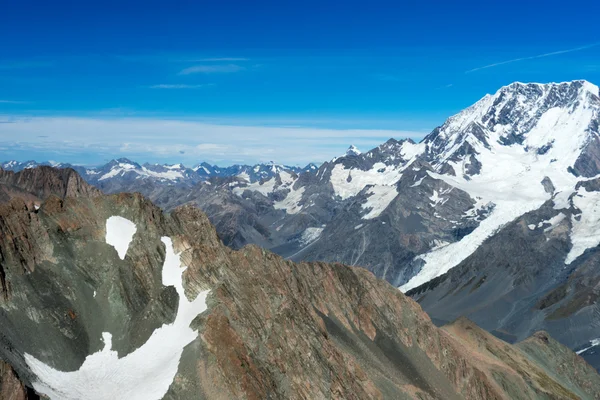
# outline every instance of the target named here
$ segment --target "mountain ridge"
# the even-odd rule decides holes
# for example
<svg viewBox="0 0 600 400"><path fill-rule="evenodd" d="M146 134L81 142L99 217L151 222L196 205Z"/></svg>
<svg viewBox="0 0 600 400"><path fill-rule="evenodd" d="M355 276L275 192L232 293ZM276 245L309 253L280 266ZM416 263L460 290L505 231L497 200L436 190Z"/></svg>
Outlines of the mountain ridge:
<svg viewBox="0 0 600 400"><path fill-rule="evenodd" d="M458 337L474 329L472 325L450 332L435 327L419 305L389 284L361 268L318 262L296 264L251 244L238 252L223 246L205 214L188 204L167 215L138 193L58 198L52 194L36 210L17 197L0 210L0 246L7 290L3 288L1 336L0 356L10 362L26 385L51 396L60 391L60 399L85 398L95 399L107 389L131 394L130 398L145 398L146 388L164 380L166 369L153 369L153 382L120 380L120 376L102 373L88 377L84 386L69 386L69 374L77 373L90 357L99 357L111 350L122 360L151 344L155 331L179 318L177 293L163 276L168 257L177 256L187 267L181 276L182 296L192 299L208 290L205 310L190 324L195 333L179 360L176 374L159 387L166 399L199 398L436 398L501 399L518 392L522 398L597 398L600 376L580 358L547 337L532 350L539 360L531 361L523 350L492 338L482 331L477 334L497 344L490 350L465 350ZM107 239L110 226L106 221L117 216L129 220L137 228L121 257ZM578 363L577 375L559 370L550 357L555 356L559 366L573 359ZM162 360L144 358L144 368ZM110 364L102 363L95 366L100 373ZM13 387L20 387L1 385L2 396ZM38 332L44 340L36 340L32 332Z"/></svg>

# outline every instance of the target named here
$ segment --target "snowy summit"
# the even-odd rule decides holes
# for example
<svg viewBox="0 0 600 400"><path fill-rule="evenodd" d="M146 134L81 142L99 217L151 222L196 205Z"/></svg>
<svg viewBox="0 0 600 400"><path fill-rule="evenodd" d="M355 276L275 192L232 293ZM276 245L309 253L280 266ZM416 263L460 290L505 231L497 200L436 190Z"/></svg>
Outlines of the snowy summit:
<svg viewBox="0 0 600 400"><path fill-rule="evenodd" d="M348 156L357 156L359 155L363 153L356 147L357 146L351 145L346 151L345 155Z"/></svg>

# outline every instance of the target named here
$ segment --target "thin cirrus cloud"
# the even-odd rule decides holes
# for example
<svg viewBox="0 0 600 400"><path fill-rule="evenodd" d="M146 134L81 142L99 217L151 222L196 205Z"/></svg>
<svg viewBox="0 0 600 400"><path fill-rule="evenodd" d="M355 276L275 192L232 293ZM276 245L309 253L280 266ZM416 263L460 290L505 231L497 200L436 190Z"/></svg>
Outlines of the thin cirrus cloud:
<svg viewBox="0 0 600 400"><path fill-rule="evenodd" d="M0 104L28 104L31 102L24 101L10 100L6 100L0 99Z"/></svg>
<svg viewBox="0 0 600 400"><path fill-rule="evenodd" d="M197 84L193 85L189 84L158 84L149 86L150 89L197 89L209 87L216 85L212 83L207 83L209 84Z"/></svg>
<svg viewBox="0 0 600 400"><path fill-rule="evenodd" d="M204 58L188 60L186 61L191 62L226 62L245 61L249 61L249 59L248 58L236 57L214 57L212 58Z"/></svg>
<svg viewBox="0 0 600 400"><path fill-rule="evenodd" d="M470 73L485 69L491 68L521 61L543 58L558 55L580 51L595 47L600 45L600 42L590 44L569 49L563 50L540 54L532 56L517 58L499 62L494 63L475 68L465 71L465 73Z"/></svg>
<svg viewBox="0 0 600 400"><path fill-rule="evenodd" d="M241 62L250 61L250 59L245 57L206 57L193 54L156 53L158 54L141 54L119 55L115 55L114 57L121 61L128 62L168 63L197 63L210 62L208 63L217 62Z"/></svg>
<svg viewBox="0 0 600 400"><path fill-rule="evenodd" d="M245 70L245 67L235 64L227 64L217 65L203 64L201 65L197 65L186 68L180 71L178 75L187 75L201 73L205 74L220 73L233 73Z"/></svg>

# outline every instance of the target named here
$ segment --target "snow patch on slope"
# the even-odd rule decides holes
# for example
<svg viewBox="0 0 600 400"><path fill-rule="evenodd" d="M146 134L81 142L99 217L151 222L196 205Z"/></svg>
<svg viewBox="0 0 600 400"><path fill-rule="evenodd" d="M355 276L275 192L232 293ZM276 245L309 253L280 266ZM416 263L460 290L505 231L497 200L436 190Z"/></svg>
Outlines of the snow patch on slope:
<svg viewBox="0 0 600 400"><path fill-rule="evenodd" d="M551 225L544 228L544 232L548 232L552 230L555 226L559 224L566 218L565 214L561 212L555 216L547 220L540 221L537 225L533 224L528 225L528 226L530 230L534 230L537 228L541 228L546 225Z"/></svg>
<svg viewBox="0 0 600 400"><path fill-rule="evenodd" d="M417 181L411 185L411 187L415 187L420 186L423 181L425 178L425 176L422 177ZM415 178L416 180L416 175Z"/></svg>
<svg viewBox="0 0 600 400"><path fill-rule="evenodd" d="M134 165L126 163L119 163L111 168L111 170L98 179L100 181L108 179L116 176L125 172L135 170L136 167Z"/></svg>
<svg viewBox="0 0 600 400"><path fill-rule="evenodd" d="M307 245L317 240L323 232L324 228L312 227L305 229L301 235L299 240L303 245Z"/></svg>
<svg viewBox="0 0 600 400"><path fill-rule="evenodd" d="M37 379L32 382L35 390L53 400L78 400L82 399L95 400L120 399L137 400L161 400L167 392L177 373L181 356L185 347L198 337L197 332L190 328L192 320L207 309L206 300L209 291L202 291L192 303L185 296L182 280L182 274L186 267L182 267L179 255L174 252L171 239L163 236L162 241L166 247L166 254L162 274L163 286L174 286L179 296L179 304L176 319L172 324L166 324L154 331L150 338L138 349L122 358L118 358L118 353L112 350L112 334L103 332L104 349L87 357L79 370L71 372L59 371L45 364L29 354L25 354L25 360Z"/></svg>
<svg viewBox="0 0 600 400"><path fill-rule="evenodd" d="M429 197L431 207L435 208L438 204L442 205L448 201L448 198L443 198L442 195L448 193L443 191L439 193L438 194L437 190L434 190L432 196Z"/></svg>
<svg viewBox="0 0 600 400"><path fill-rule="evenodd" d="M302 198L305 188L301 187L297 189L292 188L297 179L297 178L285 170L280 170L279 177L281 184L278 184L276 177L273 177L266 181L259 181L243 186L239 186L232 189L233 193L239 196L243 195L244 191L248 190L258 192L267 197L273 192L288 189L287 193L283 199L273 203L273 208L284 210L289 214L295 214L302 210L302 206L299 204ZM279 170L279 167L275 166L271 167ZM247 180L249 181L249 176Z"/></svg>
<svg viewBox="0 0 600 400"><path fill-rule="evenodd" d="M131 221L125 218L118 216L112 216L106 220L106 235L105 237L106 243L114 247L117 252L119 257L123 260L125 257L133 237L137 230L136 225Z"/></svg>
<svg viewBox="0 0 600 400"><path fill-rule="evenodd" d="M346 169L343 164L338 164L332 169L330 178L335 194L344 200L355 196L362 191L365 186L370 185L395 185L402 175L403 168L397 167L392 165L388 166L380 162L374 164L372 168L366 171L358 169Z"/></svg>
<svg viewBox="0 0 600 400"><path fill-rule="evenodd" d="M594 347L599 346L600 346L600 338L596 338L598 339L594 339L590 340L590 346L576 352L576 354L580 355L581 354L589 350Z"/></svg>
<svg viewBox="0 0 600 400"><path fill-rule="evenodd" d="M130 172L132 172L138 175L138 177L150 177L167 180L172 180L183 179L184 176L179 168L184 168L180 163L173 166L166 166L167 171L160 172L151 170L145 167L138 168L133 164L121 162L113 166L110 171L100 177L97 181L102 181L108 179Z"/></svg>
<svg viewBox="0 0 600 400"><path fill-rule="evenodd" d="M584 188L580 188L577 193L573 198L573 203L582 213L576 216L572 215L572 226L571 237L572 247L565 260L565 264L570 264L588 249L600 245L600 192L589 192Z"/></svg>
<svg viewBox="0 0 600 400"><path fill-rule="evenodd" d="M275 209L280 209L284 210L289 214L296 214L301 211L302 207L299 203L302 199L305 188L301 187L296 190L292 189L283 200L274 202L273 205Z"/></svg>
<svg viewBox="0 0 600 400"><path fill-rule="evenodd" d="M362 216L362 219L372 219L378 217L398 195L397 189L395 185L389 186L376 185L371 187L367 193L368 197L366 202L361 206L365 210L369 210L366 214Z"/></svg>
<svg viewBox="0 0 600 400"><path fill-rule="evenodd" d="M183 174L179 171L172 168L168 171L160 172L150 170L143 166L141 172L135 170L139 175L144 176L152 177L160 179L171 180L183 179L184 178Z"/></svg>
<svg viewBox="0 0 600 400"><path fill-rule="evenodd" d="M242 179L247 182L251 182L251 179L249 175L245 170L237 175L238 178Z"/></svg>
<svg viewBox="0 0 600 400"><path fill-rule="evenodd" d="M408 141L403 142L399 151L400 155L404 161L401 165L388 165L382 162L374 163L370 169L365 171L357 168L347 168L342 164L336 164L331 171L330 181L335 195L345 200L358 195L365 187L370 186L366 193L368 197L366 202L362 206L363 209L368 211L361 219L372 219L378 217L389 205L397 195L396 185L402 176L403 172L411 165L413 161L418 155L422 154L425 148L425 144L415 144ZM397 157L394 155L389 158L393 159ZM373 153L367 153L368 156Z"/></svg>
<svg viewBox="0 0 600 400"><path fill-rule="evenodd" d="M243 193L246 189L247 190L255 191L267 196L274 191L276 182L275 178L271 178L271 179L265 182L258 181L250 184L246 186L239 187L239 186L232 189L233 193L241 197Z"/></svg>

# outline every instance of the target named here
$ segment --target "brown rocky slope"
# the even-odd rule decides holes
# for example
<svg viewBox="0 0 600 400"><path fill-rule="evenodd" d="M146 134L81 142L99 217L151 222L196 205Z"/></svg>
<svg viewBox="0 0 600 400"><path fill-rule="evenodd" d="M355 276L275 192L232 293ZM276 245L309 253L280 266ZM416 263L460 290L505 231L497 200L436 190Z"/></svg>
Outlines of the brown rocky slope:
<svg viewBox="0 0 600 400"><path fill-rule="evenodd" d="M102 194L99 190L85 182L77 172L70 168L60 169L44 166L35 168L25 169L17 173L0 168L0 203L8 201L14 197L18 197L35 202L46 199L48 196L53 195L63 198L67 197L96 196Z"/></svg>
<svg viewBox="0 0 600 400"><path fill-rule="evenodd" d="M178 298L172 287L162 286L161 269L165 251L160 236L171 236L185 266L184 286L189 299L209 288L208 309L192 322L199 336L184 350L177 375L164 399L288 399L600 399L600 376L578 356L541 333L515 347L499 340L463 320L441 329L434 326L418 304L364 269L325 263L293 263L253 245L236 252L222 245L206 215L191 206L175 209L169 216L138 194L125 194L109 196L49 197L38 209L17 198L0 207L0 357L9 363L28 387L37 380L22 357L25 352L61 371L77 370L87 355L102 349L101 332L113 333L113 348L123 357L146 342L156 328L173 320ZM138 229L123 261L104 240L106 219L116 214L134 222ZM11 398L5 386L20 394L18 385L1 386L0 397Z"/></svg>

